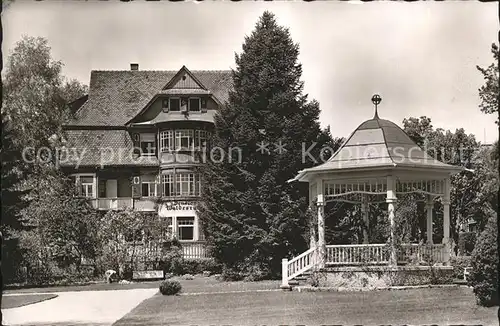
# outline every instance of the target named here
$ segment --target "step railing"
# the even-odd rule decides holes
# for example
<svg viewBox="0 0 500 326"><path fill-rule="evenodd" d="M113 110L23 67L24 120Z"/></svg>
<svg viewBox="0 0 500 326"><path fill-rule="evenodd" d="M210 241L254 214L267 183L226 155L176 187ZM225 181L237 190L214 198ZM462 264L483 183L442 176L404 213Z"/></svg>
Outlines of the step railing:
<svg viewBox="0 0 500 326"><path fill-rule="evenodd" d="M300 275L309 270L317 264L318 260L318 252L317 247L314 247L288 261L288 259L282 259L282 287L289 287L288 282L294 278Z"/></svg>

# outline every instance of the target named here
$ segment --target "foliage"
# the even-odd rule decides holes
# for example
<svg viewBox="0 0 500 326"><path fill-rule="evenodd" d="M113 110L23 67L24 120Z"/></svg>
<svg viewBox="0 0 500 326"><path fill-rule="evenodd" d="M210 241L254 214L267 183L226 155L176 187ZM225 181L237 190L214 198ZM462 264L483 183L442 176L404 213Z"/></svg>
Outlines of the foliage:
<svg viewBox="0 0 500 326"><path fill-rule="evenodd" d="M453 278L462 280L464 276L464 269L467 267L471 267L471 257L469 256L453 256L450 261L450 264L453 268Z"/></svg>
<svg viewBox="0 0 500 326"><path fill-rule="evenodd" d="M425 222L423 202L425 198L421 194L413 193L401 195L398 199L395 215L395 240L397 244L406 243L413 243L422 241L424 238L425 225L421 225L423 220Z"/></svg>
<svg viewBox="0 0 500 326"><path fill-rule="evenodd" d="M498 114L498 105L499 103L498 98L500 93L499 80L499 68L498 64L499 58L499 49L497 44L493 43L491 49L493 56L494 60L492 64L486 68L482 68L477 65L477 69L483 74L485 80L485 84L479 88L479 94L481 101L480 105L481 111L487 114ZM498 125L498 116L496 122Z"/></svg>
<svg viewBox="0 0 500 326"><path fill-rule="evenodd" d="M469 256L472 252L474 248L476 241L476 233L474 232L462 232L459 234L458 247L458 253L461 255Z"/></svg>
<svg viewBox="0 0 500 326"><path fill-rule="evenodd" d="M45 38L24 36L16 45L6 61L5 73L3 81L3 109L16 128L20 133L20 140L23 147L32 146L37 149L43 146L51 148L49 138L53 135L62 136L61 124L69 117L69 111L66 104L78 97L82 96L87 91L87 87L75 80L68 81L61 75L63 63L55 60L51 57L49 43Z"/></svg>
<svg viewBox="0 0 500 326"><path fill-rule="evenodd" d="M452 176L451 181L451 191L450 198L452 234L453 240L458 241L458 234L472 217L477 222L480 230L484 227L486 217L491 209L497 209L498 205L496 193L498 188L498 176L496 172L498 168L498 163L492 149L485 147L480 149L480 145L472 134L467 135L463 129L458 129L453 133L439 128L434 129L429 118L424 116L419 118L410 118L403 121L405 131L409 136L426 150L429 155L443 162L454 165L459 165L469 169ZM442 223L442 214L436 214L435 223ZM442 211L442 206L439 200L435 207L438 211ZM436 228L436 224L434 229L438 235L442 235L442 228Z"/></svg>
<svg viewBox="0 0 500 326"><path fill-rule="evenodd" d="M499 259L497 243L498 231L496 215L490 215L488 222L479 237L475 248L472 254L472 260L471 264L472 270L469 279L469 285L472 286L479 304L485 306L499 305L498 274L498 267Z"/></svg>
<svg viewBox="0 0 500 326"><path fill-rule="evenodd" d="M18 241L9 241L8 247L3 246L2 250L10 257L16 257L16 263L23 264L32 270L41 263L48 268L44 271L37 267L42 280L47 275L53 273L55 269L47 267L52 264L58 268L62 265L78 261L77 256L88 254L88 245L86 233L89 229L85 218L90 208L80 200L74 201L64 184L66 179L55 168L55 150L62 138L61 123L69 116L66 103L86 93L86 87L74 80L68 81L61 74L62 63L52 59L47 39L26 36L17 43L7 59L3 79L2 125L4 132L2 139L2 232L9 228L8 236ZM39 256L34 257L28 253L28 247ZM36 153L40 148L45 148L37 158ZM16 242L22 247L10 246ZM16 265L15 269L22 268ZM51 248L50 252L45 248Z"/></svg>
<svg viewBox="0 0 500 326"><path fill-rule="evenodd" d="M144 248L151 248L155 249L161 238L165 236L161 221L158 216L155 214L128 209L123 211L108 211L101 220L98 235L99 240L102 244L102 251L99 256L99 265L104 269L114 269L120 276L138 269L140 260L154 261L161 258L162 249L150 251L149 255L144 252Z"/></svg>
<svg viewBox="0 0 500 326"><path fill-rule="evenodd" d="M183 253L181 245L178 240L174 238L170 243L164 244L163 253L160 264L165 274L170 273L177 275L182 275L184 272L184 264L185 262L183 257Z"/></svg>
<svg viewBox="0 0 500 326"><path fill-rule="evenodd" d="M19 146L16 142L17 133L3 111L2 112L2 145L0 152L2 165L1 182L2 186L1 190L2 206L1 211L2 221L0 229L4 238L9 238L12 231L21 229L22 225L20 213L21 209L25 208L28 203L25 196L29 191L20 189L21 182L24 177L25 171L25 165L22 159L22 154Z"/></svg>
<svg viewBox="0 0 500 326"><path fill-rule="evenodd" d="M307 185L286 182L302 169L316 164L306 154L303 162L302 145L306 150L316 142L310 153L317 158L323 145L332 143L329 131L321 131L318 120L319 106L316 101L309 102L306 95L302 94L303 84L300 80L302 68L298 60L299 46L293 42L287 29L278 25L272 13L265 12L259 20L252 34L245 38L242 54L236 55L236 68L233 72L233 89L230 93L229 101L215 117L215 133L212 139L212 146L224 149L234 160L224 156L220 163L212 159L200 170L204 179L202 201L197 208L208 242L212 246L215 259L224 265L223 274L241 277L259 269L267 278L280 274L281 258L304 251L310 238L306 235ZM241 162L236 160L238 151L229 152L229 147L241 149ZM275 146L280 143L286 147L281 151ZM268 151L258 145L268 144ZM325 156L331 155L331 149Z"/></svg>
<svg viewBox="0 0 500 326"><path fill-rule="evenodd" d="M362 220L361 211L358 206L351 204L340 202L330 202L326 204L324 209L325 213L325 237L326 243L333 244L345 244L358 243L362 238L362 232L360 232L362 227Z"/></svg>
<svg viewBox="0 0 500 326"><path fill-rule="evenodd" d="M182 288L181 284L177 281L165 280L160 284L159 289L161 294L164 295L174 295L180 292Z"/></svg>
<svg viewBox="0 0 500 326"><path fill-rule="evenodd" d="M212 274L219 274L221 271L221 266L212 259L187 259L183 261L182 268L182 274L189 274L194 275L203 273L204 271L208 271Z"/></svg>
<svg viewBox="0 0 500 326"><path fill-rule="evenodd" d="M60 172L52 169L46 169L46 174L43 179L43 183L30 194L34 196L31 205L22 211L27 223L32 226L31 230L24 232L23 241L33 240L35 248L50 248L50 253L46 259L54 260L60 267L73 265L80 266L82 259L86 258L95 259L99 245L97 234L100 224L95 210L86 199L77 196L74 185L69 179L64 177Z"/></svg>

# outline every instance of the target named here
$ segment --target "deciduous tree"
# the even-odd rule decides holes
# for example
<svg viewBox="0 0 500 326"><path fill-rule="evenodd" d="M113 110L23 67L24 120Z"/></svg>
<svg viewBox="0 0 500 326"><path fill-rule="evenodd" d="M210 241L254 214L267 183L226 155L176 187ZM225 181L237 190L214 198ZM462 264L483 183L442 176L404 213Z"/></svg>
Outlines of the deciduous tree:
<svg viewBox="0 0 500 326"><path fill-rule="evenodd" d="M484 68L477 66L477 68L483 75L485 80L485 84L479 88L479 95L481 100L480 107L481 111L487 114L493 114L497 115L498 111L500 89L499 84L499 68L498 64L499 58L499 49L497 44L493 43L491 47L491 51L493 55L493 63L486 68ZM498 116L496 118L496 122L498 125Z"/></svg>
<svg viewBox="0 0 500 326"><path fill-rule="evenodd" d="M453 176L451 180L451 211L452 235L456 242L460 231L472 217L478 224L480 231L484 226L489 210L496 209L496 189L498 189L498 179L496 175L498 163L493 159L494 155L492 149L486 147L482 149L472 134L467 135L462 127L454 132L437 129L433 129L430 118L422 117L420 119L412 118L403 121L405 131L417 142L424 144L423 148L433 157L445 163L462 166L468 169ZM443 207L438 201L437 207L440 211Z"/></svg>

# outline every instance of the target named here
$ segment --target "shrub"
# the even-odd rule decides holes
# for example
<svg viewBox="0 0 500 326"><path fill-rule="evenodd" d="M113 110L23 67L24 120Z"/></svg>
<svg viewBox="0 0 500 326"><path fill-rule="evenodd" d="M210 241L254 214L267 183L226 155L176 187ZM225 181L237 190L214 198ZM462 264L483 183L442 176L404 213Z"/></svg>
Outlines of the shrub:
<svg viewBox="0 0 500 326"><path fill-rule="evenodd" d="M221 272L221 265L216 263L214 259L193 259L189 260L183 260L182 273L186 273L194 275L198 274L202 274L204 271L208 271L212 274L217 274Z"/></svg>
<svg viewBox="0 0 500 326"><path fill-rule="evenodd" d="M194 280L194 276L190 274L185 274L180 277L184 280Z"/></svg>
<svg viewBox="0 0 500 326"><path fill-rule="evenodd" d="M497 248L497 238L498 234L497 223L497 216L490 216L486 225L479 237L475 248L472 254L472 258L471 265L472 269L469 280L469 285L471 285L476 296L479 305L490 306L498 305L498 262L499 258Z"/></svg>
<svg viewBox="0 0 500 326"><path fill-rule="evenodd" d="M160 284L159 289L162 295L174 295L180 292L182 288L181 284L177 281L165 280Z"/></svg>
<svg viewBox="0 0 500 326"><path fill-rule="evenodd" d="M460 255L467 255L465 256L471 255L472 252L474 248L476 241L476 233L472 232L463 232L459 234L458 243L458 251Z"/></svg>
<svg viewBox="0 0 500 326"><path fill-rule="evenodd" d="M183 268L184 262L182 250L181 245L173 241L167 245L164 249L164 253L160 262L161 267L165 273L163 274L171 273L175 275L183 275Z"/></svg>
<svg viewBox="0 0 500 326"><path fill-rule="evenodd" d="M463 279L463 276L464 268L469 267L471 267L471 257L469 256L456 256L458 257L453 257L450 262L452 267L453 267L453 278L456 279Z"/></svg>

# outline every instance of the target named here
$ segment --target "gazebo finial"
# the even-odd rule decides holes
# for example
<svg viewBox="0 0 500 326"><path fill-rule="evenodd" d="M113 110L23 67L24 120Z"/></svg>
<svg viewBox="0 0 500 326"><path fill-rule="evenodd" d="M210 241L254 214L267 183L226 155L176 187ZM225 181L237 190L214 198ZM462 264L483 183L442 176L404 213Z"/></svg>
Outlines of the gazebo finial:
<svg viewBox="0 0 500 326"><path fill-rule="evenodd" d="M382 99L379 94L374 94L371 99L375 106L375 114L373 119L379 119L377 107L379 103L380 104L382 100Z"/></svg>

